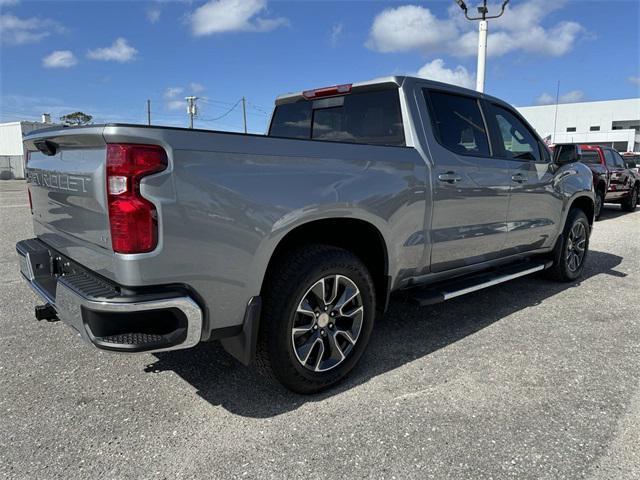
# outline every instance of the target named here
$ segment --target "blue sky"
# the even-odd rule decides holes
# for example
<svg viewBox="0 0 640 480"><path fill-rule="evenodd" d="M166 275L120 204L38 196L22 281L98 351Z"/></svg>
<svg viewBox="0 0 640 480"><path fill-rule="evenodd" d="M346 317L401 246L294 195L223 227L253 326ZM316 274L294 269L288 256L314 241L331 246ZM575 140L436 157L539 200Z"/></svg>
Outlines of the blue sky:
<svg viewBox="0 0 640 480"><path fill-rule="evenodd" d="M249 131L263 132L276 94L360 80L391 74L416 74L469 86L475 84L477 24L466 21L454 1L278 1L254 0L168 1L52 1L0 0L0 120L37 119L44 110L55 117L78 109L93 115L96 121L146 122L146 100L151 98L153 123L186 126L185 94L202 96L196 127L239 130L243 125L239 106L220 119L244 94L248 102ZM512 0L504 17L490 23L486 91L519 106L555 101L556 81L560 80L561 101L599 100L640 96L640 1ZM500 6L491 4L489 9L496 12Z"/></svg>

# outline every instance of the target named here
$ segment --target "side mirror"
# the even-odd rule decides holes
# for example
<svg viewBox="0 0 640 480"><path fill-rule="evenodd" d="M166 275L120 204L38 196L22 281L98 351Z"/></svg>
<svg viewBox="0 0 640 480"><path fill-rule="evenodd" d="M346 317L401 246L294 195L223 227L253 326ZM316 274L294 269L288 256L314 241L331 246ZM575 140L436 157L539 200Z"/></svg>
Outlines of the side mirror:
<svg viewBox="0 0 640 480"><path fill-rule="evenodd" d="M627 160L629 161L626 161L627 168L632 169L637 168L637 163L631 160Z"/></svg>
<svg viewBox="0 0 640 480"><path fill-rule="evenodd" d="M576 144L556 144L554 148L553 163L559 165L563 165L580 161L582 155L580 147Z"/></svg>

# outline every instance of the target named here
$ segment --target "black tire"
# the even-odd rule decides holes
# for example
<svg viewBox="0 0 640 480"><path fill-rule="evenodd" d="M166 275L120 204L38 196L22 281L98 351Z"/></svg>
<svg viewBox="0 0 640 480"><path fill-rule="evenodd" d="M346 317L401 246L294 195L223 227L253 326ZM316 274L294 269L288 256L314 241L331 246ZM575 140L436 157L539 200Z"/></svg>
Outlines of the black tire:
<svg viewBox="0 0 640 480"><path fill-rule="evenodd" d="M263 304L256 356L256 366L260 372L274 378L294 392L306 394L319 392L342 380L354 367L364 352L369 341L374 322L376 308L374 283L368 270L361 260L349 251L327 245L312 245L293 250L280 259L270 274L263 292ZM346 337L340 335L338 323L346 318L349 323L350 313L341 318L342 309L336 310L340 300L349 297L354 290L346 291L353 285L357 286L358 296L349 307L357 310L362 307L362 314L357 315L359 328L354 343L346 342ZM335 301L329 302L329 309L337 314L327 326L327 308L323 316L319 300L303 304L314 289L322 281L322 291L331 290L323 299L324 303L333 292ZM312 339L313 346L306 349L307 354L304 361L300 357L301 346L294 347L294 343L306 339ZM337 351L344 358L326 371L317 371L320 366L337 362L332 353ZM299 329L301 319L313 325L314 331L306 325ZM333 289L332 278L335 283L351 281ZM315 316L300 312L299 307L305 312L313 309ZM305 330L305 333L294 333L294 326L298 330ZM312 308L310 303L318 303L317 307ZM308 345L310 340L298 343ZM349 306L347 301L342 307ZM337 289L343 289L340 295ZM316 355L309 360L309 355Z"/></svg>
<svg viewBox="0 0 640 480"><path fill-rule="evenodd" d="M622 201L621 206L622 210L627 212L631 212L635 211L638 203L638 199L639 191L638 184L635 184L629 196Z"/></svg>
<svg viewBox="0 0 640 480"><path fill-rule="evenodd" d="M557 281L566 282L574 281L582 275L588 252L590 229L589 223L586 214L580 209L572 208L569 213L564 227L562 239L554 253L555 258L553 266L547 270L549 277ZM576 260L571 260L576 253L578 248L584 248L578 264L572 263ZM574 232L582 230L584 233L584 239L575 242ZM580 245L576 245L580 242L584 242Z"/></svg>
<svg viewBox="0 0 640 480"><path fill-rule="evenodd" d="M600 189L596 190L596 195L594 209L594 220L596 221L600 219L602 212L602 211L604 207L605 195L604 191Z"/></svg>

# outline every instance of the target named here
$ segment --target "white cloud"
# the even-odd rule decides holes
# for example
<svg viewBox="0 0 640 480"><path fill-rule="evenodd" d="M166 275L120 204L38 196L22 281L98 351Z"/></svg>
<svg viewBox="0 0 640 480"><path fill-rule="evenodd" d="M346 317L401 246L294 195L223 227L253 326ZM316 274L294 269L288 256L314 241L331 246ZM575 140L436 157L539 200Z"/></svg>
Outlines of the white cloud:
<svg viewBox="0 0 640 480"><path fill-rule="evenodd" d="M108 61L114 61L122 63L134 60L138 52L134 47L130 46L125 38L120 37L116 39L112 45L108 47L89 50L87 54L87 58L95 60Z"/></svg>
<svg viewBox="0 0 640 480"><path fill-rule="evenodd" d="M181 87L170 87L165 90L163 97L167 99L172 99L176 97L182 93L184 89Z"/></svg>
<svg viewBox="0 0 640 480"><path fill-rule="evenodd" d="M178 110L185 109L186 112L186 102L183 100L171 100L166 103L166 108L173 111Z"/></svg>
<svg viewBox="0 0 640 480"><path fill-rule="evenodd" d="M76 65L78 61L72 51L66 50L57 50L48 55L43 58L42 63L45 68L69 68Z"/></svg>
<svg viewBox="0 0 640 480"><path fill-rule="evenodd" d="M540 95L535 101L536 105L550 105L555 103L555 97L550 94L545 92Z"/></svg>
<svg viewBox="0 0 640 480"><path fill-rule="evenodd" d="M426 64L417 72L417 76L427 79L452 84L471 89L475 88L475 76L464 67L459 65L453 69L446 68L443 59L436 59Z"/></svg>
<svg viewBox="0 0 640 480"><path fill-rule="evenodd" d="M329 40L330 44L334 47L338 45L343 35L344 31L344 24L340 23L336 23L332 25L331 30L329 36Z"/></svg>
<svg viewBox="0 0 640 480"><path fill-rule="evenodd" d="M153 24L157 23L160 19L162 11L161 10L158 6L154 6L147 9L146 14L148 21Z"/></svg>
<svg viewBox="0 0 640 480"><path fill-rule="evenodd" d="M584 92L580 90L573 90L561 95L559 99L560 103L573 103L580 102L584 100Z"/></svg>
<svg viewBox="0 0 640 480"><path fill-rule="evenodd" d="M288 24L288 20L284 17L268 18L257 16L266 10L267 4L266 0L211 0L198 8L191 14L189 19L191 24L192 33L197 36L216 34L229 32L240 31L267 32Z"/></svg>
<svg viewBox="0 0 640 480"><path fill-rule="evenodd" d="M640 85L640 76L631 76L626 80L632 84L636 85Z"/></svg>
<svg viewBox="0 0 640 480"><path fill-rule="evenodd" d="M416 50L426 53L446 54L463 57L477 55L477 24L466 20L457 5L452 5L448 11L448 18L438 18L429 9L419 6L407 5L394 8L385 9L374 18L366 46L380 52L396 52ZM568 21L560 22L550 27L544 27L540 24L550 13L562 7L566 2L562 0L529 0L514 6L508 6L504 16L490 22L490 29L488 37L488 56L500 56L514 51L518 51L558 57L570 52L579 36L586 31L579 23ZM489 12L499 12L501 7L497 4L489 4Z"/></svg>
<svg viewBox="0 0 640 480"><path fill-rule="evenodd" d="M437 51L456 37L458 33L456 26L450 21L437 19L427 8L410 5L406 5L395 8L389 8L383 11L375 17L366 46L371 49L383 52L396 52L417 49L427 51Z"/></svg>
<svg viewBox="0 0 640 480"><path fill-rule="evenodd" d="M201 92L204 91L205 87L201 84L196 82L192 82L189 84L189 88L192 93L196 94Z"/></svg>
<svg viewBox="0 0 640 480"><path fill-rule="evenodd" d="M64 33L65 29L61 24L53 20L39 17L20 18L10 14L0 15L0 41L7 44L16 45L35 43L49 36L53 33Z"/></svg>
<svg viewBox="0 0 640 480"><path fill-rule="evenodd" d="M559 96L558 102L562 104L569 103L574 103L583 101L585 96L583 91L579 90L573 90ZM556 97L550 94L545 92L543 93L537 98L535 103L538 105L552 105L556 103Z"/></svg>

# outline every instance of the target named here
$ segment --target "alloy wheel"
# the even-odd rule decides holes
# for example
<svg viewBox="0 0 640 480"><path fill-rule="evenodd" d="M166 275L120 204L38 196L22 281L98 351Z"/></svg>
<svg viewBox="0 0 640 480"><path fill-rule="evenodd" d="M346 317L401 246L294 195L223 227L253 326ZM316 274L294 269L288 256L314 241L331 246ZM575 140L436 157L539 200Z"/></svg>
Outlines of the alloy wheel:
<svg viewBox="0 0 640 480"><path fill-rule="evenodd" d="M291 333L291 340L296 358L303 367L315 372L322 372L330 370L341 364L353 350L358 340L363 325L364 309L361 292L353 281L344 275L337 274L324 277L313 284L302 297L296 310Z"/></svg>
<svg viewBox="0 0 640 480"><path fill-rule="evenodd" d="M584 259L586 251L587 233L585 225L581 222L576 222L571 229L568 238L566 253L567 266L570 271L575 272L579 269Z"/></svg>

